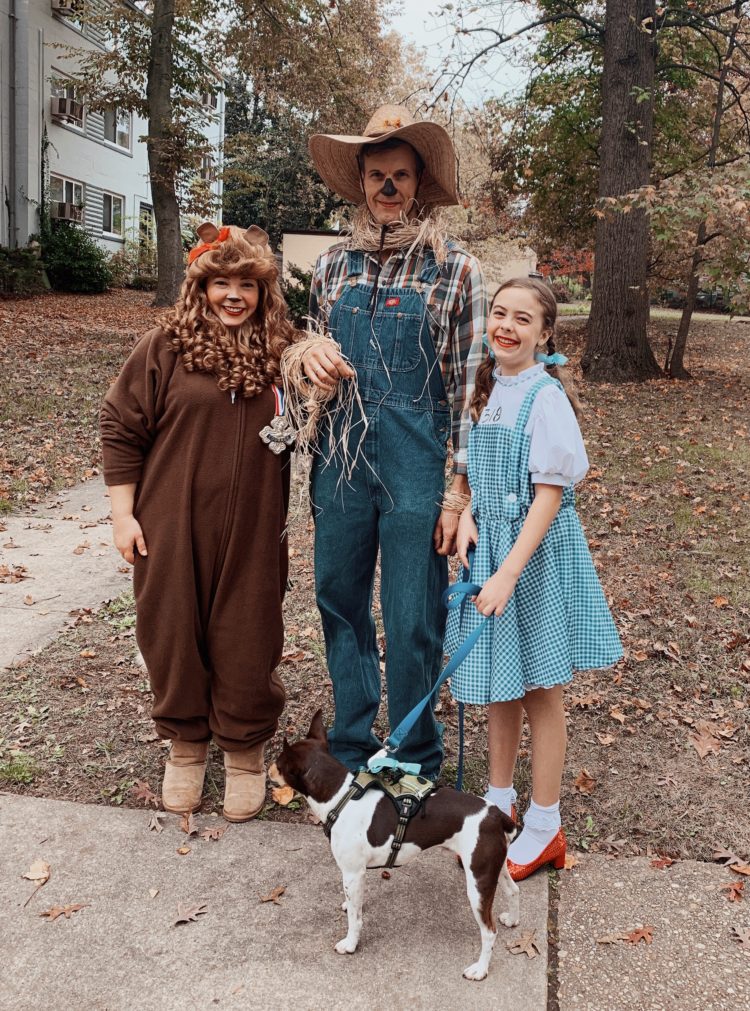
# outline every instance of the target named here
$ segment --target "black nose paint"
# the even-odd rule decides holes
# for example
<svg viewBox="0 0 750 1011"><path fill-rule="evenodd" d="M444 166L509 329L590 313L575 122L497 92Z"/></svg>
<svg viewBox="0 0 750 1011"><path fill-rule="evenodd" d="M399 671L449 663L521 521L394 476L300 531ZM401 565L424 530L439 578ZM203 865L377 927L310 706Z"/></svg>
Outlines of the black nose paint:
<svg viewBox="0 0 750 1011"><path fill-rule="evenodd" d="M397 194L396 188L390 176L385 181L381 191L382 195L389 197Z"/></svg>

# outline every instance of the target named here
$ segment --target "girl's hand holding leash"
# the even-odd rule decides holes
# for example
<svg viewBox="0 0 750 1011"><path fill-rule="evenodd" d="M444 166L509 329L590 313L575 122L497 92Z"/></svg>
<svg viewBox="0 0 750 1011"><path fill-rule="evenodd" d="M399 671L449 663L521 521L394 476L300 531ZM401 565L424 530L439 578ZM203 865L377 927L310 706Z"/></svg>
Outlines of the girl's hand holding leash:
<svg viewBox="0 0 750 1011"><path fill-rule="evenodd" d="M468 555L470 549L476 546L478 538L478 530L471 509L470 504L464 510L460 516L456 541L456 548L459 559L465 568L470 569Z"/></svg>
<svg viewBox="0 0 750 1011"><path fill-rule="evenodd" d="M314 386L326 391L333 390L341 378L353 378L355 373L352 367L341 357L332 341L330 347L321 346L321 342L316 342L304 356L302 360L305 373L307 377Z"/></svg>
<svg viewBox="0 0 750 1011"><path fill-rule="evenodd" d="M510 572L504 565L499 570L485 582L480 592L475 599L475 607L486 617L494 614L497 618L502 614L515 589L518 576Z"/></svg>

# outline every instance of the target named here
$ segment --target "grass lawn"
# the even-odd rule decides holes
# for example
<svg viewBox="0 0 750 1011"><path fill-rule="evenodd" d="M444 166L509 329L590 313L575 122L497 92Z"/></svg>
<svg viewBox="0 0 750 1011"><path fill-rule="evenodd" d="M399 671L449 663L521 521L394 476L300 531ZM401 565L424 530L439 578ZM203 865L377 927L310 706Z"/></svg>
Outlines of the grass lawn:
<svg viewBox="0 0 750 1011"><path fill-rule="evenodd" d="M750 324L709 316L694 323L687 361L696 378L687 384L661 380L623 386L583 384L585 435L592 467L578 494L580 513L627 652L614 671L578 673L568 693L569 747L563 794L564 824L574 846L616 854L653 853L709 859L715 843L750 858L750 812L747 801L750 728L750 444L748 434ZM0 692L0 789L90 802L139 806L131 791L138 780L158 791L164 749L152 732L147 674L135 663L133 599L126 595L93 613L71 614L69 631L22 667L6 673ZM13 509L99 466L95 417L100 397L137 334L154 318L144 295L105 296L92 317L91 300L49 301L50 319L43 305L0 302L2 380L5 501ZM292 591L287 595L285 657L281 668L289 696L280 732L301 734L318 704L331 719L331 694L313 588L311 528L302 461L298 461L290 523ZM475 707L467 716L467 786L484 789L486 762L485 712ZM446 783L453 780L456 750L456 710L445 690L438 708L446 727ZM564 323L558 344L577 366L584 339L580 322ZM219 754L213 755L205 811L221 805L222 776ZM530 779L528 741L525 737L517 778L524 808ZM264 818L304 819L299 803L283 810L269 801ZM670 319L651 325L657 360L662 360Z"/></svg>

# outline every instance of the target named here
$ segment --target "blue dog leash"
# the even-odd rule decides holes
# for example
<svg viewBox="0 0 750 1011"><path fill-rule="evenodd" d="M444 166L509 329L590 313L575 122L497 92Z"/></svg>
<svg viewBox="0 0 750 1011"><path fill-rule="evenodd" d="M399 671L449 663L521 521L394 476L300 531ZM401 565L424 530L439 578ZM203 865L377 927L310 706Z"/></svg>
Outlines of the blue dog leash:
<svg viewBox="0 0 750 1011"><path fill-rule="evenodd" d="M378 772L385 768L398 767L409 773L418 774L420 766L397 762L393 757L398 750L420 716L446 680L454 673L467 657L479 639L490 616L485 616L481 623L469 634L443 670L431 691L415 705L383 743L383 747L369 759L367 764L369 771ZM442 600L448 610L452 610L462 605L467 597L476 595L481 589L481 585L467 581L459 581L448 587L443 593ZM456 788L461 791L463 779L464 738L464 704L459 702L459 749Z"/></svg>

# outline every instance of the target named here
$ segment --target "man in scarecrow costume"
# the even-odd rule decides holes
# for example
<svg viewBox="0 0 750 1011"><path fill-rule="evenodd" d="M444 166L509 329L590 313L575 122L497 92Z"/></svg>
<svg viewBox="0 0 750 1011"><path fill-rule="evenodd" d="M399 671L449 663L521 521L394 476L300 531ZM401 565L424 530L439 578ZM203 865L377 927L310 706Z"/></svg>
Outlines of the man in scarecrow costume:
<svg viewBox="0 0 750 1011"><path fill-rule="evenodd" d="M312 471L316 587L335 699L335 722L328 739L334 755L355 771L381 746L372 730L381 699L380 661L372 603L378 548L381 560L380 598L386 645L385 664L389 722L392 729L434 685L441 668L445 612L440 598L448 579L447 557L454 552L459 513L467 502L466 453L469 424L468 403L476 367L481 360L486 307L483 279L476 259L445 238L439 207L457 204L455 153L448 133L435 122L416 121L405 107L389 105L377 109L361 136L313 135L308 148L322 179L335 192L357 205L347 238L318 257L312 281L309 313L334 340L312 337L300 360L306 377L318 390L333 391L332 405L355 374L359 396L343 436L357 465L348 471L335 447L336 425L320 430ZM421 764L423 776L438 778L442 759L441 729L428 706L404 743L398 759ZM454 474L445 485L448 437L453 443Z"/></svg>

